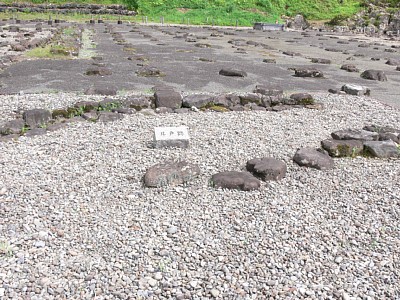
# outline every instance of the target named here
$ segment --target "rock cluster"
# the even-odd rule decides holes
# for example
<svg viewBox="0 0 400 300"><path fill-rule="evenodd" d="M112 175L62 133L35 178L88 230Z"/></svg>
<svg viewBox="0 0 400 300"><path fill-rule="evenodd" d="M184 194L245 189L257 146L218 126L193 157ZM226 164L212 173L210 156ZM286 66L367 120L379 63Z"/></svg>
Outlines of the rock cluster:
<svg viewBox="0 0 400 300"><path fill-rule="evenodd" d="M374 125L366 126L362 129L348 129L331 132L332 139L328 139L321 142L322 148L327 151L330 156L335 157L354 157L360 155L365 155L380 158L400 157L400 151L399 147L400 137L400 129L389 127L381 127Z"/></svg>
<svg viewBox="0 0 400 300"><path fill-rule="evenodd" d="M8 4L0 3L0 12L10 11L19 12L26 12L41 13L64 14L81 14L104 15L123 15L132 16L136 15L136 11L128 10L126 6L120 5L106 5L92 4L74 3L52 4L41 4L37 5L26 3L16 3Z"/></svg>

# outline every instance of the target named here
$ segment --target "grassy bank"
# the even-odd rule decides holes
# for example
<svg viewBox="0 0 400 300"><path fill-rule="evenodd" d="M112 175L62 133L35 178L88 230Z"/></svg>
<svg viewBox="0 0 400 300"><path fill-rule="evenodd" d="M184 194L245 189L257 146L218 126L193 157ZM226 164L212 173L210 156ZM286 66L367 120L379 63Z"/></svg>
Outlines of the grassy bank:
<svg viewBox="0 0 400 300"><path fill-rule="evenodd" d="M82 0L74 2L82 3L115 4L123 4L138 8L139 15L135 20L142 20L142 17L147 16L149 22L160 22L160 18L163 17L166 23L202 24L229 25L252 26L254 22L273 22L277 21L282 22L281 16L293 16L300 13L310 20L328 20L338 15L350 16L357 12L360 8L360 2L355 0L95 0ZM51 0L52 4L73 2L65 0ZM47 3L51 1L37 0L27 2L40 3ZM12 3L12 0L7 0L2 2ZM79 14L75 17L79 18Z"/></svg>

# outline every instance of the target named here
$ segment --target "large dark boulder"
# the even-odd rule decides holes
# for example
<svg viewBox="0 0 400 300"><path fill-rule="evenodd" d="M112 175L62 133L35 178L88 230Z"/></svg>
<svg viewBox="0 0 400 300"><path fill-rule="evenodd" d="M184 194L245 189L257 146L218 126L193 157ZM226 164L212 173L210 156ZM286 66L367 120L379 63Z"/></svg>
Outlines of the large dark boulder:
<svg viewBox="0 0 400 300"><path fill-rule="evenodd" d="M112 75L112 71L110 69L103 67L97 67L93 66L95 67L91 67L86 70L85 74L89 76L105 76Z"/></svg>
<svg viewBox="0 0 400 300"><path fill-rule="evenodd" d="M325 170L332 169L334 166L334 162L332 158L331 157L316 150L311 148L302 148L297 151L294 156L293 159L298 165L313 168L320 170Z"/></svg>
<svg viewBox="0 0 400 300"><path fill-rule="evenodd" d="M130 96L128 97L122 101L122 105L125 107L129 108L133 108L138 111L142 110L143 109L151 108L153 106L153 102L151 98L148 96Z"/></svg>
<svg viewBox="0 0 400 300"><path fill-rule="evenodd" d="M262 100L261 105L265 107L268 107L281 104L283 100L284 96L283 91L280 87L277 87L265 85L257 85L255 89L254 88L254 93L257 93L262 95Z"/></svg>
<svg viewBox="0 0 400 300"><path fill-rule="evenodd" d="M238 190L247 191L256 190L260 188L260 181L248 172L228 171L219 173L213 175L211 180L214 187L217 188L233 189Z"/></svg>
<svg viewBox="0 0 400 300"><path fill-rule="evenodd" d="M321 78L324 76L322 72L316 69L312 68L297 68L293 71L295 71L295 75L293 76L300 77L308 77L317 78Z"/></svg>
<svg viewBox="0 0 400 300"><path fill-rule="evenodd" d="M252 104L261 105L262 103L262 95L257 93L246 93L242 95L239 95L241 105L245 105L250 103Z"/></svg>
<svg viewBox="0 0 400 300"><path fill-rule="evenodd" d="M374 157L382 158L399 157L400 155L400 151L397 144L391 140L386 140L388 141L370 141L364 142L364 151Z"/></svg>
<svg viewBox="0 0 400 300"><path fill-rule="evenodd" d="M323 140L321 143L322 148L328 152L330 156L335 157L354 157L362 153L363 149L363 142L359 140L342 140L326 139L328 140Z"/></svg>
<svg viewBox="0 0 400 300"><path fill-rule="evenodd" d="M16 119L7 122L1 126L0 127L0 135L7 135L16 134L20 134L25 125L25 121L21 119Z"/></svg>
<svg viewBox="0 0 400 300"><path fill-rule="evenodd" d="M148 66L144 66L136 72L137 76L146 77L162 77L166 75L158 69L159 68Z"/></svg>
<svg viewBox="0 0 400 300"><path fill-rule="evenodd" d="M181 161L179 162L169 162L157 164L149 168L146 173L144 177L144 182L145 186L150 187L160 187L168 185L176 185L183 184L192 180L200 174L200 169L196 164L191 164L185 161Z"/></svg>
<svg viewBox="0 0 400 300"><path fill-rule="evenodd" d="M213 102L214 96L209 95L205 94L191 94L193 95L188 95L183 98L182 106L185 107L190 108L192 107L201 108Z"/></svg>
<svg viewBox="0 0 400 300"><path fill-rule="evenodd" d="M370 141L374 141L378 140L379 136L379 134L378 133L364 130L352 129L344 129L346 130L341 130L331 133L332 138L336 140L353 140Z"/></svg>
<svg viewBox="0 0 400 300"><path fill-rule="evenodd" d="M391 59L391 58L387 60L386 63L387 64L393 66L399 66L400 64L400 60L396 59Z"/></svg>
<svg viewBox="0 0 400 300"><path fill-rule="evenodd" d="M363 130L365 130L378 133L391 133L400 134L400 129L394 128L395 127L385 126L379 126L374 124L372 125L368 125L363 127Z"/></svg>
<svg viewBox="0 0 400 300"><path fill-rule="evenodd" d="M241 70L226 68L224 68L219 71L219 73L220 75L234 77L246 77L247 75L247 73L245 71Z"/></svg>
<svg viewBox="0 0 400 300"><path fill-rule="evenodd" d="M331 64L331 60L323 58L311 58L311 62L313 63L326 64Z"/></svg>
<svg viewBox="0 0 400 300"><path fill-rule="evenodd" d="M315 103L314 99L311 94L307 93L295 93L290 95L290 100L293 102L289 104L296 105L311 105Z"/></svg>
<svg viewBox="0 0 400 300"><path fill-rule="evenodd" d="M355 65L351 64L345 64L341 66L341 69L346 71L349 72L359 72L359 70Z"/></svg>
<svg viewBox="0 0 400 300"><path fill-rule="evenodd" d="M165 107L169 108L174 109L180 108L182 105L182 98L181 94L171 89L158 89L155 93L154 95L155 99L155 104L156 108L161 107Z"/></svg>
<svg viewBox="0 0 400 300"><path fill-rule="evenodd" d="M279 160L272 158L264 157L266 158L257 158L249 160L246 165L246 169L253 174L258 177L265 181L272 180L279 180L285 177L287 169L287 167L285 163Z"/></svg>
<svg viewBox="0 0 400 300"><path fill-rule="evenodd" d="M47 122L51 120L52 116L51 112L47 110L43 109L31 109L33 110L28 110L23 113L23 118L25 122L25 124L31 128L33 128L45 125Z"/></svg>
<svg viewBox="0 0 400 300"><path fill-rule="evenodd" d="M383 81L387 81L387 78L384 72L380 70L365 70L361 75L362 78L370 80Z"/></svg>

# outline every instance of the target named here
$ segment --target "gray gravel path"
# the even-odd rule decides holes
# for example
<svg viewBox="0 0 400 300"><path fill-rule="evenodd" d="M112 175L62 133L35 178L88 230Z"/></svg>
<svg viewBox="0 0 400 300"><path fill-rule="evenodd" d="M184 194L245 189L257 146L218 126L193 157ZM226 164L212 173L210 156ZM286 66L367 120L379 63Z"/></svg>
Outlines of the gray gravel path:
<svg viewBox="0 0 400 300"><path fill-rule="evenodd" d="M400 159L335 159L335 169L326 172L298 167L291 160L297 148L304 146L315 147L333 131L350 127L358 128L368 124L400 126L400 111L368 98L320 94L315 97L327 107L321 111L301 109L278 112L249 112L173 114L150 116L134 114L114 123L73 123L64 129L41 136L0 144L0 299L7 299L334 299L400 299L400 265ZM247 160L266 155L288 162L288 175L282 181L263 184L261 190L252 192L215 190L209 186L209 177L219 171L243 169ZM143 187L141 180L148 166L170 159L185 159L200 165L202 174L198 179L184 186L149 189ZM60 107L88 98L70 94L1 96L0 117L8 119L13 109L33 107ZM157 150L148 147L155 126L187 125L191 136L191 147L187 149Z"/></svg>

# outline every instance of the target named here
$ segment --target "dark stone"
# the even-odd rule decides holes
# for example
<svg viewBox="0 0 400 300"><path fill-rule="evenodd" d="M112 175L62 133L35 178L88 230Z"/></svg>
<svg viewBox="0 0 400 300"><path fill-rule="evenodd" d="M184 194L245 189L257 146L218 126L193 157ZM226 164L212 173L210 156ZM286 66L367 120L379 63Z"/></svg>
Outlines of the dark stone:
<svg viewBox="0 0 400 300"><path fill-rule="evenodd" d="M200 174L200 169L197 165L189 163L185 161L179 162L170 162L157 164L149 168L144 176L144 182L145 186L150 187L160 187L169 185L170 186L182 184L186 183L192 180Z"/></svg>
<svg viewBox="0 0 400 300"><path fill-rule="evenodd" d="M56 109L52 111L52 118L54 119L63 118L67 118L69 117L71 113L71 109L70 108L68 109Z"/></svg>
<svg viewBox="0 0 400 300"><path fill-rule="evenodd" d="M359 140L340 140L328 139L321 142L321 144L322 148L326 150L329 154L330 156L335 157L354 157L362 153L363 149L363 142Z"/></svg>
<svg viewBox="0 0 400 300"><path fill-rule="evenodd" d="M267 58L262 60L264 61L262 62L266 63L270 63L275 64L276 63L276 59L273 59Z"/></svg>
<svg viewBox="0 0 400 300"><path fill-rule="evenodd" d="M44 125L52 118L52 114L48 110L42 109L31 109L33 110L28 110L23 113L23 118L25 122L25 124L31 128L34 128L39 126Z"/></svg>
<svg viewBox="0 0 400 300"><path fill-rule="evenodd" d="M326 64L331 64L331 60L322 58L311 58L311 62L313 63Z"/></svg>
<svg viewBox="0 0 400 300"><path fill-rule="evenodd" d="M391 140L387 140L385 141L370 141L364 142L364 151L374 157L382 158L399 157L400 155L400 151L397 144Z"/></svg>
<svg viewBox="0 0 400 300"><path fill-rule="evenodd" d="M98 115L97 111L91 111L84 113L81 115L83 119L87 120L88 121L93 121L93 122L97 121L99 116Z"/></svg>
<svg viewBox="0 0 400 300"><path fill-rule="evenodd" d="M298 77L308 77L317 78L321 78L323 77L323 73L320 71L316 69L312 68L296 68L295 71L295 76Z"/></svg>
<svg viewBox="0 0 400 300"><path fill-rule="evenodd" d="M341 66L341 69L346 71L349 72L359 72L359 70L355 65L349 64L345 64Z"/></svg>
<svg viewBox="0 0 400 300"><path fill-rule="evenodd" d="M337 94L340 92L336 89L334 89L330 88L329 90L328 88L328 92L333 94Z"/></svg>
<svg viewBox="0 0 400 300"><path fill-rule="evenodd" d="M213 175L211 180L214 187L217 188L233 189L238 190L247 191L256 190L260 188L260 181L248 172L229 171L225 172L218 173Z"/></svg>
<svg viewBox="0 0 400 300"><path fill-rule="evenodd" d="M331 133L332 138L336 140L351 140L370 141L374 141L378 140L379 136L379 134L378 133L364 130L350 129L344 129L346 130L341 130Z"/></svg>
<svg viewBox="0 0 400 300"><path fill-rule="evenodd" d="M20 119L16 119L7 122L0 127L0 135L5 135L20 134L25 124L24 120Z"/></svg>
<svg viewBox="0 0 400 300"><path fill-rule="evenodd" d="M9 142L14 141L18 139L20 135L18 134L10 134L12 135L8 135L2 136L0 134L0 143L3 142Z"/></svg>
<svg viewBox="0 0 400 300"><path fill-rule="evenodd" d="M314 104L314 99L311 94L305 93L297 93L290 95L290 99L294 101L293 105L307 105Z"/></svg>
<svg viewBox="0 0 400 300"><path fill-rule="evenodd" d="M262 103L262 95L257 93L245 93L247 94L239 95L241 105L245 105L249 103L253 103L257 105L261 105Z"/></svg>
<svg viewBox="0 0 400 300"><path fill-rule="evenodd" d="M10 25L8 28L8 31L11 32L19 32L20 30L20 28L19 27L14 25Z"/></svg>
<svg viewBox="0 0 400 300"><path fill-rule="evenodd" d="M246 77L247 75L247 73L245 71L233 69L228 69L224 68L219 71L219 74L224 76L239 77Z"/></svg>
<svg viewBox="0 0 400 300"><path fill-rule="evenodd" d="M265 181L272 180L279 180L285 177L287 169L286 164L283 162L273 158L256 158L248 161L246 165L246 169L253 174L258 177Z"/></svg>
<svg viewBox="0 0 400 300"><path fill-rule="evenodd" d="M206 43L197 43L193 46L200 48L211 48L211 45Z"/></svg>
<svg viewBox="0 0 400 300"><path fill-rule="evenodd" d="M296 56L302 56L300 55L302 54L291 51L283 51L282 53L285 55L289 56L293 56L291 57Z"/></svg>
<svg viewBox="0 0 400 300"><path fill-rule="evenodd" d="M74 107L78 108L82 108L85 111L90 111L98 108L99 107L99 103L94 101L80 101L76 103L75 102Z"/></svg>
<svg viewBox="0 0 400 300"><path fill-rule="evenodd" d="M193 107L200 108L204 107L213 102L214 98L213 96L204 94L194 94L183 97L183 101L182 106L185 107L189 108Z"/></svg>
<svg viewBox="0 0 400 300"><path fill-rule="evenodd" d="M365 70L361 75L362 78L370 80L385 81L387 81L387 78L384 72L380 70Z"/></svg>
<svg viewBox="0 0 400 300"><path fill-rule="evenodd" d="M23 45L19 44L13 44L15 45L11 45L11 49L12 51L21 52L25 51L26 49Z"/></svg>
<svg viewBox="0 0 400 300"><path fill-rule="evenodd" d="M334 48L325 48L326 51L331 52L341 52L342 50Z"/></svg>
<svg viewBox="0 0 400 300"><path fill-rule="evenodd" d="M154 67L152 67L144 66L136 72L137 75L143 77L161 77L165 76L165 74L161 72L158 68Z"/></svg>
<svg viewBox="0 0 400 300"><path fill-rule="evenodd" d="M213 98L213 104L217 106L224 107L226 108L234 106L240 103L240 99L239 97L235 95L226 94L222 94Z"/></svg>
<svg viewBox="0 0 400 300"><path fill-rule="evenodd" d="M385 133L391 133L400 134L400 129L392 128L394 127L384 126L372 125L368 125L363 127L363 130L372 131L370 132Z"/></svg>
<svg viewBox="0 0 400 300"><path fill-rule="evenodd" d="M103 67L91 67L86 70L85 74L89 76L103 76L112 75L112 71L110 69Z"/></svg>
<svg viewBox="0 0 400 300"><path fill-rule="evenodd" d="M393 66L399 66L400 64L400 60L394 59L388 59L386 62L386 64Z"/></svg>
<svg viewBox="0 0 400 300"><path fill-rule="evenodd" d="M150 97L146 96L131 96L122 101L123 106L131 108L133 108L138 111L142 110L143 109L150 108L153 106L153 102Z"/></svg>
<svg viewBox="0 0 400 300"><path fill-rule="evenodd" d="M298 165L313 168L320 170L326 170L331 169L334 167L334 163L333 159L329 156L322 153L314 149L310 148L302 148L297 151L293 158L294 162L296 162Z"/></svg>
<svg viewBox="0 0 400 300"><path fill-rule="evenodd" d="M391 141L398 143L396 144L400 144L400 134L390 133L392 132L389 132L385 133L379 133L379 141L380 141L393 140Z"/></svg>
<svg viewBox="0 0 400 300"><path fill-rule="evenodd" d="M173 109L180 108L182 105L182 98L181 94L173 90L169 89L164 89L162 90L160 89L155 92L154 97L155 95L155 106L158 107L165 107Z"/></svg>

